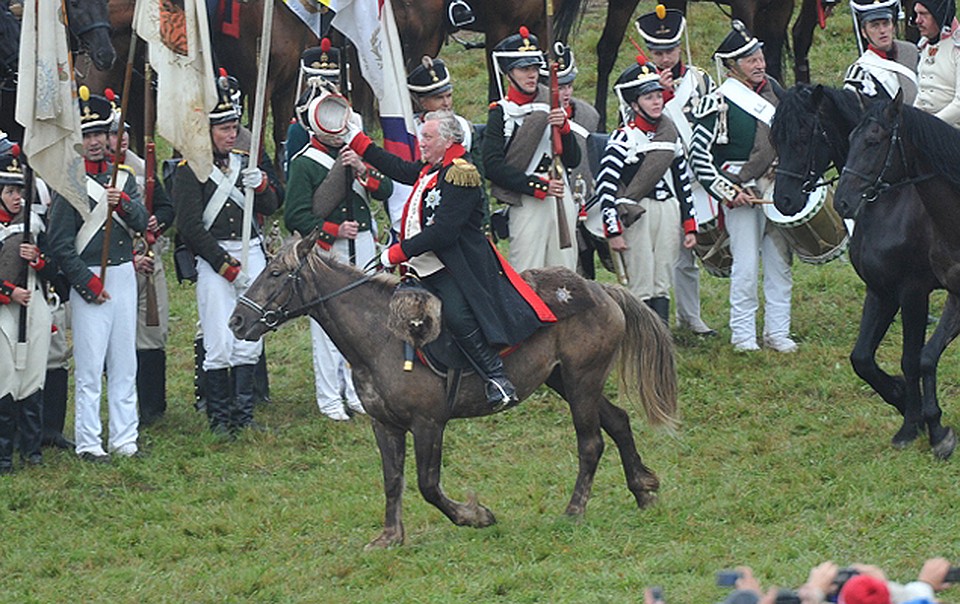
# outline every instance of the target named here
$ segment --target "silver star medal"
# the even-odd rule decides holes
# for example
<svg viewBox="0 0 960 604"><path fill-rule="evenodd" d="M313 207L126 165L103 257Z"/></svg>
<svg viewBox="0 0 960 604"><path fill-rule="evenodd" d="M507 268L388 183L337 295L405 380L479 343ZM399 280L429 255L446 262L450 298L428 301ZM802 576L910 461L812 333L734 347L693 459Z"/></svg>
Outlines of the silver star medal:
<svg viewBox="0 0 960 604"><path fill-rule="evenodd" d="M572 296L569 290L564 286L560 286L556 291L556 298L559 302L564 303L568 303L572 301Z"/></svg>
<svg viewBox="0 0 960 604"><path fill-rule="evenodd" d="M425 199L426 206L429 208L435 208L440 204L441 198L439 190L435 189L429 191Z"/></svg>

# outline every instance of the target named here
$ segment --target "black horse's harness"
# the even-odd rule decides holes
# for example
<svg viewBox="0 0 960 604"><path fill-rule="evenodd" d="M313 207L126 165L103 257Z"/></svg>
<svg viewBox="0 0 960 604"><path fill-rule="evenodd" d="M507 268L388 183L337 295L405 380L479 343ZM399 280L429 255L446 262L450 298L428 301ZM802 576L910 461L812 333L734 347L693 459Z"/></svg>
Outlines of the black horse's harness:
<svg viewBox="0 0 960 604"><path fill-rule="evenodd" d="M778 165L775 170L776 174L796 179L801 181L801 191L805 194L809 195L819 188L828 186L838 180L839 175L827 180L821 179L822 173L817 172L815 154L816 148L815 144L811 144L806 159L804 173L799 173L784 169ZM819 112L814 113L814 140L820 139L829 146L830 142L827 133L820 120Z"/></svg>

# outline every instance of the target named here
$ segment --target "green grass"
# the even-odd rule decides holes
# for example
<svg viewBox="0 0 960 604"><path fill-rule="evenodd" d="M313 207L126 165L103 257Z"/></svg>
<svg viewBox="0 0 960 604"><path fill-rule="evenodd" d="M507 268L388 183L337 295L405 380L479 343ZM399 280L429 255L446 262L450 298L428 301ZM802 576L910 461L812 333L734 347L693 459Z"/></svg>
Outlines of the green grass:
<svg viewBox="0 0 960 604"><path fill-rule="evenodd" d="M452 498L463 499L473 492L497 514L498 524L484 531L455 527L419 496L409 462L405 495L406 547L363 553L362 547L379 533L384 512L379 457L366 419L338 425L322 419L313 400L309 332L302 319L267 337L274 403L256 413L274 431L224 444L206 434L204 418L192 409L192 339L196 316L193 287L171 283L168 416L140 437L149 456L98 468L77 462L72 453L47 450L45 466L0 479L0 602L599 602L639 602L643 586L663 584L670 602L697 604L720 601L726 593L712 584L714 571L743 563L753 566L764 584L800 585L811 567L825 559L877 563L900 581L914 578L924 558L940 554L960 562L958 470L955 462L936 462L923 442L897 452L888 443L899 425L896 414L853 374L847 358L856 336L863 287L845 258L820 267L795 263L793 330L801 346L796 355L732 353L726 324L728 282L702 275L704 318L722 334L712 341L676 334L683 426L675 437L644 426L637 406L627 403L643 460L663 482L658 504L639 511L625 485L615 448L609 443L585 518L576 522L562 516L577 470L575 440L567 406L545 390L505 415L450 424L445 443L443 485ZM845 4L818 38L811 61L816 79L834 84L855 53ZM476 121L483 121L485 89L479 55L446 48L445 55L454 66L460 110ZM692 6L695 54L700 63L723 35L725 24L712 4ZM592 98L592 53L602 16L596 4L579 35L580 95ZM955 346L941 360L939 391L947 423L955 422L960 368ZM886 370L897 372L901 328L895 323L879 355ZM943 294L937 294L933 312L942 308Z"/></svg>

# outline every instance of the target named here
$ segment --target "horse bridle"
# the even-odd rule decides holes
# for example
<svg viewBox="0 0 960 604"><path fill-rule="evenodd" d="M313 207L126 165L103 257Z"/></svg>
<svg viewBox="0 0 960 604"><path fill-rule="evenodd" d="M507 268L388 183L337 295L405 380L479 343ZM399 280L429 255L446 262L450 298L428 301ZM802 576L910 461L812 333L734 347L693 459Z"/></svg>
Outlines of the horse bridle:
<svg viewBox="0 0 960 604"><path fill-rule="evenodd" d="M805 173L800 173L791 171L782 168L778 165L775 170L776 175L782 175L802 181L801 182L801 191L805 194L809 195L819 188L828 186L838 180L839 176L826 180L821 179L822 173L818 175L815 166L815 145L811 144L807 155ZM816 133L815 137L823 139L829 145L829 139L825 129L822 125L820 120L819 113L816 113L814 119L814 130Z"/></svg>
<svg viewBox="0 0 960 604"><path fill-rule="evenodd" d="M901 165L905 173L909 172L904 145L900 130L901 126L901 119L897 119L891 129L888 147L882 168L870 184L861 191L860 202L873 203L882 193L907 185L919 183L934 177L934 173L924 174L911 178L905 178L892 183L885 180L886 173L891 167L893 163L894 152L899 148ZM842 173L848 173L866 182L870 182L871 178L868 174L852 169L848 166L844 166ZM866 121L880 123L876 117L869 117Z"/></svg>
<svg viewBox="0 0 960 604"><path fill-rule="evenodd" d="M83 50L86 44L81 37L86 34L97 29L108 29L108 34L111 27L110 22L104 21L95 21L75 30L72 25L73 20L70 20L71 26L69 30L72 36L76 38L79 48ZM80 0L70 0L70 4L74 9L79 8Z"/></svg>
<svg viewBox="0 0 960 604"><path fill-rule="evenodd" d="M285 308L285 304L278 304L275 309L268 309L272 302L287 288L281 285L264 301L263 305L258 304L243 294L237 299L237 303L247 307L260 314L256 322L263 323L268 329L273 330L282 323L305 314L311 309L366 283L372 279L378 271L366 273L361 278L333 291L315 298L307 302L303 302L302 283L302 277L301 273L310 255L306 254L301 259L297 268L287 273L285 281L293 281L294 294L288 298L287 303L293 301L295 296L300 302L300 306L290 309Z"/></svg>

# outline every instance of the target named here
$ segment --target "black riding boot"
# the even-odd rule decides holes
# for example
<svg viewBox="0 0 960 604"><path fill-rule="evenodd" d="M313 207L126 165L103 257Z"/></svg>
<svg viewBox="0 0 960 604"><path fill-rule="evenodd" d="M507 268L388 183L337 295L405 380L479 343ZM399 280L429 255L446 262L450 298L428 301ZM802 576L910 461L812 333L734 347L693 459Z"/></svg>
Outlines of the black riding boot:
<svg viewBox="0 0 960 604"><path fill-rule="evenodd" d="M264 348L255 366L254 383L254 401L258 404L268 404L271 402L269 392L269 379L267 370L266 351Z"/></svg>
<svg viewBox="0 0 960 604"><path fill-rule="evenodd" d="M216 434L220 435L229 433L231 409L234 405L232 396L229 370L225 368L206 371L205 396L206 403L205 407L211 431Z"/></svg>
<svg viewBox="0 0 960 604"><path fill-rule="evenodd" d="M16 431L16 416L17 412L12 395L8 395L0 398L0 474L9 473L13 471L13 461L14 438Z"/></svg>
<svg viewBox="0 0 960 604"><path fill-rule="evenodd" d="M42 461L41 446L43 430L43 400L42 391L39 390L17 403L19 417L18 422L18 444L21 458L26 463L32 465L39 465Z"/></svg>
<svg viewBox="0 0 960 604"><path fill-rule="evenodd" d="M63 431L65 423L68 389L68 370L65 368L47 369L45 383L42 391L43 405L43 445L72 450L76 447L73 442L64 436Z"/></svg>
<svg viewBox="0 0 960 604"><path fill-rule="evenodd" d="M464 0L450 0L447 5L448 17L449 22L453 29L459 29L471 24L475 21L476 17L470 5Z"/></svg>
<svg viewBox="0 0 960 604"><path fill-rule="evenodd" d="M166 356L164 349L137 350L138 366L136 379L140 422L140 426L148 426L154 423L164 415L166 408L165 388Z"/></svg>
<svg viewBox="0 0 960 604"><path fill-rule="evenodd" d="M205 351L203 337L196 337L194 341L194 393L195 397L194 406L197 411L204 411L206 402L205 396L206 374L203 368L203 362L205 358Z"/></svg>
<svg viewBox="0 0 960 604"><path fill-rule="evenodd" d="M669 327L669 298L663 297L654 297L646 300L646 304L659 316L667 327Z"/></svg>
<svg viewBox="0 0 960 604"><path fill-rule="evenodd" d="M476 329L468 335L456 338L457 343L479 374L486 379L485 391L488 404L496 411L515 405L518 401L515 388L505 374L503 364L496 350L487 343L480 329Z"/></svg>
<svg viewBox="0 0 960 604"><path fill-rule="evenodd" d="M232 368L233 380L235 394L234 405L231 412L230 429L235 432L253 425L255 390L255 382L256 364L240 365Z"/></svg>

